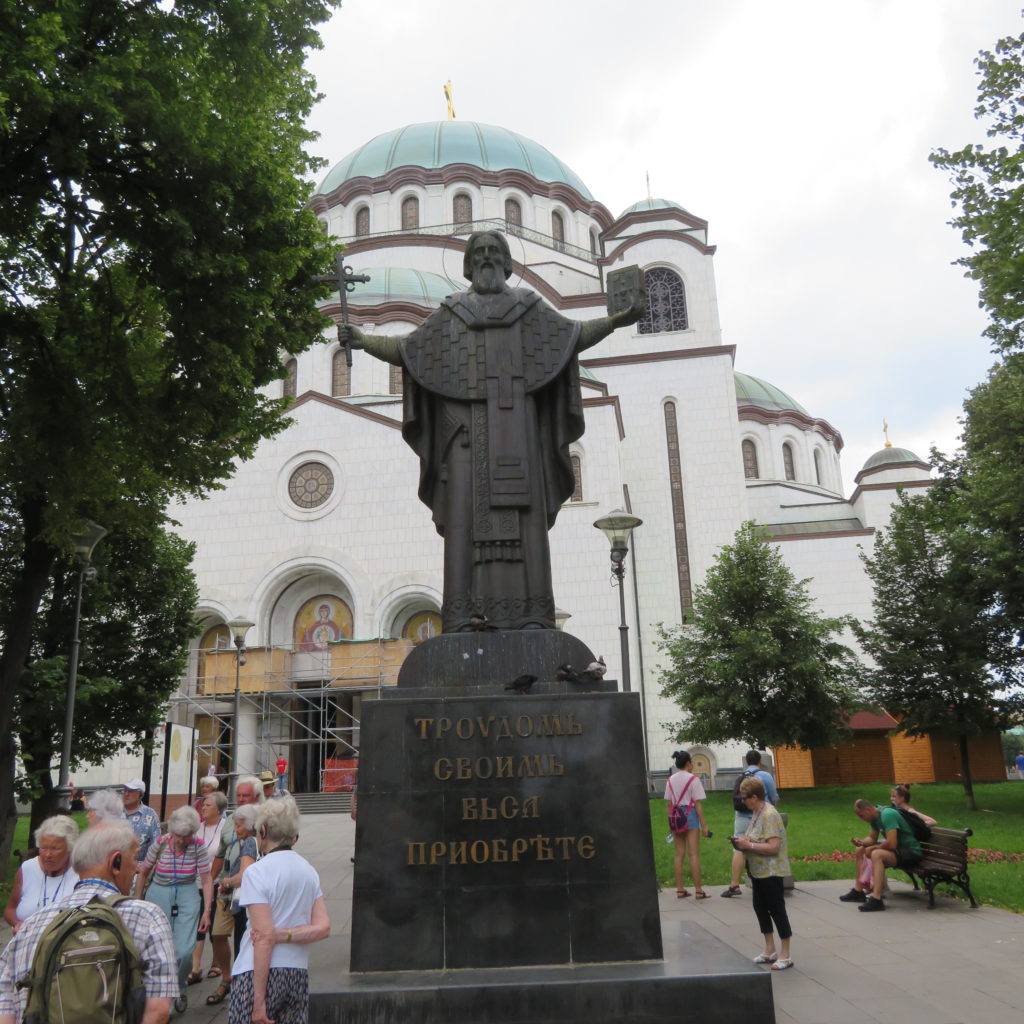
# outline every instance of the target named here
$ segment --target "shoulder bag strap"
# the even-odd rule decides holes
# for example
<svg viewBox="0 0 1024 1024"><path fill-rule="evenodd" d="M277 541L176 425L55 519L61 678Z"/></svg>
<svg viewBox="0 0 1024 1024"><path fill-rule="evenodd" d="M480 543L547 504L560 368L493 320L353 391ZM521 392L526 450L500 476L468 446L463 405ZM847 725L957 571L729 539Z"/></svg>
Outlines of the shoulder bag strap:
<svg viewBox="0 0 1024 1024"><path fill-rule="evenodd" d="M691 778L686 784L682 792L677 800L673 805L673 809L675 809L679 806L686 794L686 793L695 779L695 776L691 776Z"/></svg>

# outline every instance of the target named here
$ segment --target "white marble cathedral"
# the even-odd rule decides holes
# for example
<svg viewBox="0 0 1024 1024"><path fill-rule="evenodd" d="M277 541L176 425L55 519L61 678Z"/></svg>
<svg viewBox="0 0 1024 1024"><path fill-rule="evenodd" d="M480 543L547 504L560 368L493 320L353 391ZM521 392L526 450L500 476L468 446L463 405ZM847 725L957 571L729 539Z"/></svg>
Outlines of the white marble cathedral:
<svg viewBox="0 0 1024 1024"><path fill-rule="evenodd" d="M764 525L799 578L812 578L812 593L825 613L870 614L870 588L857 554L888 514L898 486L928 486L928 466L910 451L887 446L867 461L849 498L841 494L840 433L777 387L735 370L736 350L722 341L708 224L672 201L647 198L614 216L560 160L537 143L500 127L453 120L407 126L378 136L353 151L327 174L311 203L326 231L346 244L345 261L370 279L347 295L351 320L374 333L401 334L422 321L445 295L468 286L461 278L462 242L471 231L490 226L508 233L515 265L511 284L533 288L563 314L583 320L603 315L607 274L636 263L645 273L650 299L646 319L607 338L581 360L587 433L571 448L578 484L551 534L555 599L568 629L607 659L610 678L621 679L619 592L610 585L609 544L592 523L613 509L626 509L644 521L633 537L625 579L632 687L642 695L652 769L666 768L672 747L662 723L679 719L678 710L659 697L656 623L678 624L717 551L747 518ZM220 493L174 510L182 534L196 542L202 630L172 717L198 727L200 769L260 771L287 757L292 790L311 792L343 786L359 746L360 703L394 682L397 667L413 644L439 629L442 549L428 510L416 498L418 462L401 438L401 373L359 351L350 371L330 329L321 344L289 363L278 393L294 397L288 429L263 444ZM742 748L693 748L697 770L711 781L719 769L739 766ZM226 623L248 620L244 665L237 660ZM325 310L337 320L341 312L337 294Z"/></svg>

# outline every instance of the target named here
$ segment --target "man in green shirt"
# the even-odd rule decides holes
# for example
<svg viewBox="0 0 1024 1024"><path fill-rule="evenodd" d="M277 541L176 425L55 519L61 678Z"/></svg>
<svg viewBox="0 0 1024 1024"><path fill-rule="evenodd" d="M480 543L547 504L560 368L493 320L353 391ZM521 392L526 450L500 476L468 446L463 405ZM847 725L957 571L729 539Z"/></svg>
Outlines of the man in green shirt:
<svg viewBox="0 0 1024 1024"><path fill-rule="evenodd" d="M868 838L851 840L857 851L855 882L850 891L840 897L841 902L860 902L859 910L866 912L886 910L882 895L885 885L885 872L888 867L911 869L921 860L922 852L920 844L902 815L894 807L879 807L867 800L859 799L854 804L854 813L871 828ZM872 868L872 890L869 895L861 888L860 875L864 858L869 858Z"/></svg>

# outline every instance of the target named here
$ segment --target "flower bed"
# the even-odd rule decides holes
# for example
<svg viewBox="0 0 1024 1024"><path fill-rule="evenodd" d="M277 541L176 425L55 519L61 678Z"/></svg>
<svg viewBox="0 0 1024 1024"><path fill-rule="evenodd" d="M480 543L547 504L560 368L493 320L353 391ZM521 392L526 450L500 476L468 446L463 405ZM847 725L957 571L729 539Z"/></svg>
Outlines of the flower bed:
<svg viewBox="0 0 1024 1024"><path fill-rule="evenodd" d="M1024 862L1024 852L1005 852L996 850L978 849L969 848L967 854L968 863L978 863L991 864ZM835 850L829 853L823 853L790 858L799 862L842 862L855 860L857 851L845 851Z"/></svg>

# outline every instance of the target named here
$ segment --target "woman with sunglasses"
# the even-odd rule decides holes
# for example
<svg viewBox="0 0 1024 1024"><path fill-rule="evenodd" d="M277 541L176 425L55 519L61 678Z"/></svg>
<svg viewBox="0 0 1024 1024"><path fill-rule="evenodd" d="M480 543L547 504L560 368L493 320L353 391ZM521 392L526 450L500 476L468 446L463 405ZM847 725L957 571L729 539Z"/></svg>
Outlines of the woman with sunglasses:
<svg viewBox="0 0 1024 1024"><path fill-rule="evenodd" d="M757 777L747 777L740 783L740 794L753 817L743 837L731 837L734 848L743 852L752 885L754 910L764 942L764 951L753 959L756 964L771 964L771 970L782 971L794 966L790 954L791 929L785 905L783 878L789 874L786 833L781 816L774 806L766 801L764 784ZM776 950L773 922L780 941Z"/></svg>

